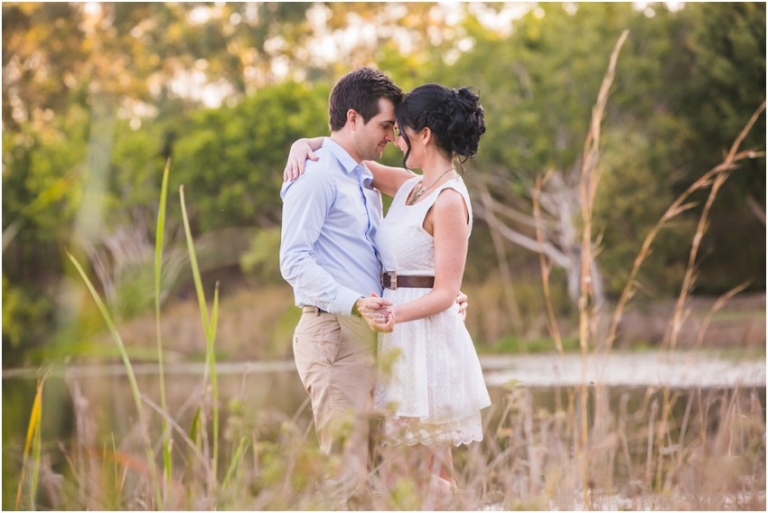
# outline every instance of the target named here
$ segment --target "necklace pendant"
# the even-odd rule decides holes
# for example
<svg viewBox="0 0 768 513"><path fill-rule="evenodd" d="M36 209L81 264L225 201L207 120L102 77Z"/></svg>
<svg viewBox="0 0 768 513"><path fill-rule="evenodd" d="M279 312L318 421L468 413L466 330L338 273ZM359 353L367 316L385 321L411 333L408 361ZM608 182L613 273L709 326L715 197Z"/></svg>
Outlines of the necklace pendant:
<svg viewBox="0 0 768 513"><path fill-rule="evenodd" d="M409 206L413 205L423 194L425 189L423 187L421 182L418 183L416 187L411 199L407 204Z"/></svg>
<svg viewBox="0 0 768 513"><path fill-rule="evenodd" d="M409 206L413 205L426 191L431 189L437 185L444 176L450 172L455 170L452 166L451 168L442 173L429 187L423 187L423 179L417 184L413 193L413 197L410 201L406 203Z"/></svg>

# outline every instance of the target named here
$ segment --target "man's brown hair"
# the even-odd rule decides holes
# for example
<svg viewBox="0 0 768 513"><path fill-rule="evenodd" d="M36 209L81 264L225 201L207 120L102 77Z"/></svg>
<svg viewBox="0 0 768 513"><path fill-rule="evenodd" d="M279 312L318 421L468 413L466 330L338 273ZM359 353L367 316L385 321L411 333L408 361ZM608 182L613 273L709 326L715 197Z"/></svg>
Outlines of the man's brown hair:
<svg viewBox="0 0 768 513"><path fill-rule="evenodd" d="M384 98L389 99L396 107L403 98L403 91L397 86L385 75L379 71L364 66L346 74L335 85L330 95L329 102L329 123L331 132L340 130L344 127L347 117L347 113L350 109L354 110L362 116L364 123L366 123L379 112L379 99Z"/></svg>

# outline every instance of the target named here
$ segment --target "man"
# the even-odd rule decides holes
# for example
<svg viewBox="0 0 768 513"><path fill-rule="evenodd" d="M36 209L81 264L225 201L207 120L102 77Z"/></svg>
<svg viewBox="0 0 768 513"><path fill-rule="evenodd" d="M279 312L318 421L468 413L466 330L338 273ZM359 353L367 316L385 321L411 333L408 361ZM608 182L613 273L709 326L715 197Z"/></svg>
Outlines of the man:
<svg viewBox="0 0 768 513"><path fill-rule="evenodd" d="M294 358L299 375L311 399L316 430L321 450L326 454L340 450L343 444L344 466L349 475L365 477L367 467L368 420L357 414L369 412L375 380L375 336L358 312L359 300L373 293L381 295L379 258L373 241L382 215L381 194L371 186L373 177L362 161L379 159L388 143L394 142L395 108L402 98L402 90L380 71L362 67L342 77L333 88L329 100L329 121L331 134L317 153L318 160L305 163L307 172L293 182L286 182L282 187L283 213L280 264L282 276L293 286L296 305L302 308L302 316L295 330L293 341Z"/></svg>

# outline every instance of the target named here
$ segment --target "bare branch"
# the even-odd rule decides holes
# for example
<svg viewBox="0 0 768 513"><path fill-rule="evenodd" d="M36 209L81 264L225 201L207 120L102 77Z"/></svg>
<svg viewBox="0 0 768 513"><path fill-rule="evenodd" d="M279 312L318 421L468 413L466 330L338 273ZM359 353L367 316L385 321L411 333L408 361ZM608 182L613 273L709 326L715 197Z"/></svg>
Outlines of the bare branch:
<svg viewBox="0 0 768 513"><path fill-rule="evenodd" d="M483 201L485 208L484 213L488 212L484 217L488 217L492 214L498 214L523 225L535 228L536 226L536 221L533 217L508 206L498 201L496 201L488 194L488 201L487 204L481 193L481 200ZM554 224L551 220L542 220L543 224L551 228Z"/></svg>
<svg viewBox="0 0 768 513"><path fill-rule="evenodd" d="M534 252L544 251L547 256L557 265L566 269L570 268L570 261L563 252L550 243L545 243L540 247L536 239L528 236L516 231L502 223L497 223L496 230L506 239L524 248ZM481 218L487 221L485 213L485 209L478 205L475 208L475 213Z"/></svg>
<svg viewBox="0 0 768 513"><path fill-rule="evenodd" d="M562 343L562 338L557 323L551 298L549 282L549 267L547 264L543 249L544 245L543 233L539 222L541 218L540 209L539 197L543 183L541 178L537 178L532 197L534 215L537 222L536 227L536 231L537 241L540 247L539 258L545 302L550 324L550 331L555 342L558 353L562 357L564 354ZM550 175L548 173L544 179L545 183Z"/></svg>
<svg viewBox="0 0 768 513"><path fill-rule="evenodd" d="M511 275L503 243L499 229L500 224L493 213L493 201L490 194L484 184L480 192L482 201L486 209L487 215L486 219L491 229L491 234L499 266L499 269L504 286L504 291L508 309L511 316L512 323L515 334L520 334L522 325L521 320L520 313L514 292Z"/></svg>
<svg viewBox="0 0 768 513"><path fill-rule="evenodd" d="M766 225L766 212L754 197L747 195L746 202L751 211L764 226Z"/></svg>

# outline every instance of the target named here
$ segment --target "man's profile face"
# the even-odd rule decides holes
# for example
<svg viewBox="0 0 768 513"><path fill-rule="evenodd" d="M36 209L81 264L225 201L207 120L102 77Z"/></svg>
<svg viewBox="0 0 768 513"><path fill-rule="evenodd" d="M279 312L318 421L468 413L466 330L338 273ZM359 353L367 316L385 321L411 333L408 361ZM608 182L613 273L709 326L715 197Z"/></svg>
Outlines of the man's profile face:
<svg viewBox="0 0 768 513"><path fill-rule="evenodd" d="M362 116L358 116L355 129L355 149L360 160L376 160L382 157L383 152L387 145L395 140L394 132L395 120L395 106L390 100L382 98L379 101L379 112L366 123L363 122Z"/></svg>

